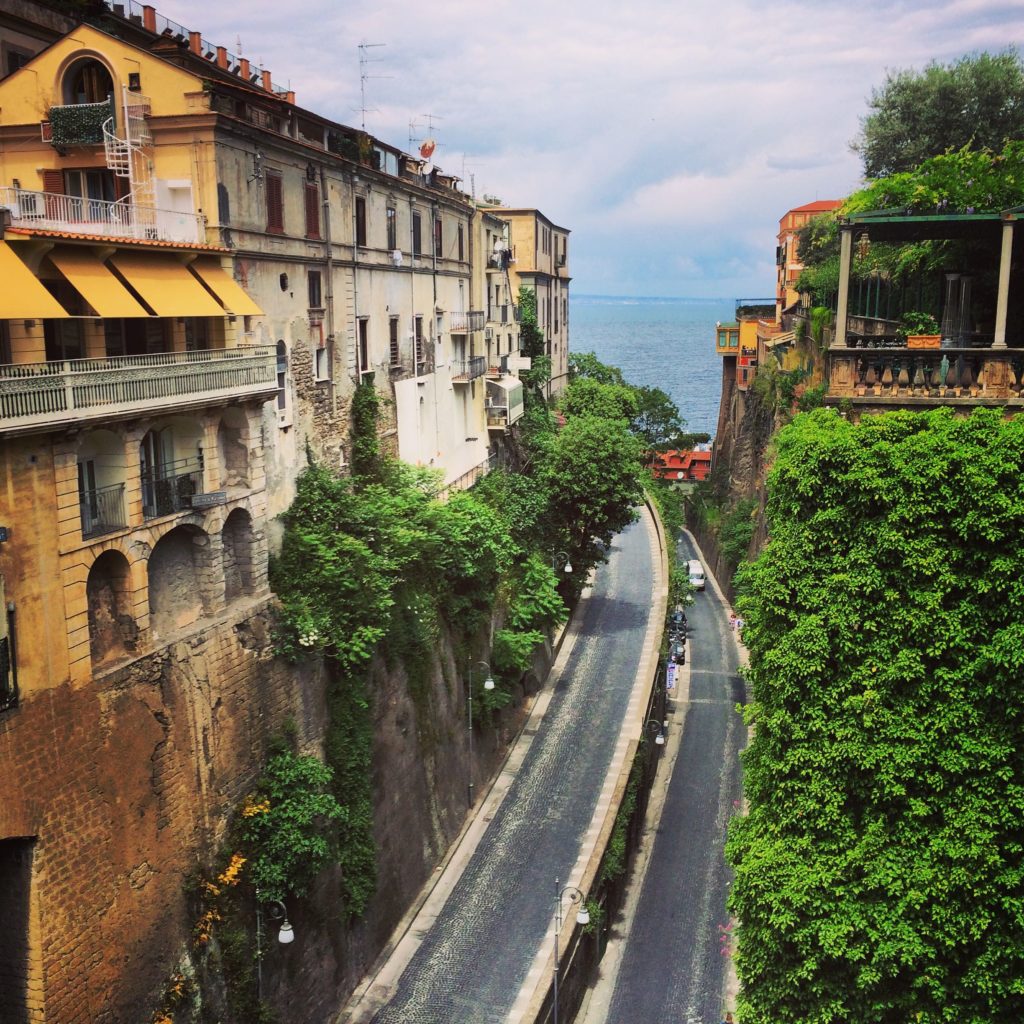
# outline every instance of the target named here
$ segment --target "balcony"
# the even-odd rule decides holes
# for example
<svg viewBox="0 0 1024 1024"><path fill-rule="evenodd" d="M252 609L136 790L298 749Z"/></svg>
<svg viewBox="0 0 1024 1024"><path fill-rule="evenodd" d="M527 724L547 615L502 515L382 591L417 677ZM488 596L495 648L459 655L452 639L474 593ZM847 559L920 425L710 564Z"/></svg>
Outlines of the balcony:
<svg viewBox="0 0 1024 1024"><path fill-rule="evenodd" d="M49 111L49 121L43 123L43 139L55 147L103 145L103 125L115 118L115 111L112 97L102 102L52 106Z"/></svg>
<svg viewBox="0 0 1024 1024"><path fill-rule="evenodd" d="M486 390L485 409L488 430L502 431L520 419L524 412L524 390L521 382L515 377L505 376L496 381L488 380Z"/></svg>
<svg viewBox="0 0 1024 1024"><path fill-rule="evenodd" d="M191 508L193 496L202 492L202 467L198 459L192 458L166 466L156 473L144 473L142 477L143 515L146 520L179 512Z"/></svg>
<svg viewBox="0 0 1024 1024"><path fill-rule="evenodd" d="M938 406L1024 406L1024 350L964 348L920 349L907 347L866 349L831 349L829 353L829 388L826 401L830 404L848 402L855 406L874 406L876 411L883 408L916 408Z"/></svg>
<svg viewBox="0 0 1024 1024"><path fill-rule="evenodd" d="M485 320L485 311L456 312L450 313L450 333L464 333L484 330Z"/></svg>
<svg viewBox="0 0 1024 1024"><path fill-rule="evenodd" d="M80 494L80 508L83 539L92 539L125 528L127 524L124 498L125 494L125 485L120 483L113 485L87 490Z"/></svg>
<svg viewBox="0 0 1024 1024"><path fill-rule="evenodd" d="M18 188L2 187L0 191L0 207L5 207L10 211L11 227L35 230L64 231L115 238L175 242L200 243L205 242L205 219L200 215L136 205L122 201L112 202L46 192L36 192Z"/></svg>
<svg viewBox="0 0 1024 1024"><path fill-rule="evenodd" d="M44 362L0 365L0 434L12 434L75 425L91 421L147 415L159 410L202 406L213 402L273 397L277 390L275 349L268 345L236 348Z"/></svg>
<svg viewBox="0 0 1024 1024"><path fill-rule="evenodd" d="M476 356L466 360L453 359L451 364L452 374L452 383L468 383L484 375L487 369L487 361L485 356Z"/></svg>

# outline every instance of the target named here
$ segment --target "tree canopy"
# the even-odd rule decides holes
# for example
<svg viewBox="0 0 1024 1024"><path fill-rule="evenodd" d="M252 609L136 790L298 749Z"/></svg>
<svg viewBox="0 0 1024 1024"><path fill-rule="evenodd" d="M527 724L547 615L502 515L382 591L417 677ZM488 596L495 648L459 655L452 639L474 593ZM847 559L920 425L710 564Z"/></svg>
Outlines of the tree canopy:
<svg viewBox="0 0 1024 1024"><path fill-rule="evenodd" d="M872 91L868 114L861 120L861 129L851 146L863 159L865 177L876 178L909 171L931 157L967 146L999 152L1007 140L1024 138L1024 66L1016 49L1010 48L998 54L983 53L967 55L948 65L933 61L922 70L904 69L888 72L884 85Z"/></svg>
<svg viewBox="0 0 1024 1024"><path fill-rule="evenodd" d="M1024 713L1020 699L1024 648L1024 417L1007 420L995 409L957 419L948 408L922 415L901 412L851 423L825 409L798 417L779 434L767 488L770 541L756 562L741 568L738 579L752 699L747 715L756 732L744 759L748 813L732 822L726 853L736 874L729 905L740 920L737 954L743 1024L939 1024L1024 1020Z"/></svg>

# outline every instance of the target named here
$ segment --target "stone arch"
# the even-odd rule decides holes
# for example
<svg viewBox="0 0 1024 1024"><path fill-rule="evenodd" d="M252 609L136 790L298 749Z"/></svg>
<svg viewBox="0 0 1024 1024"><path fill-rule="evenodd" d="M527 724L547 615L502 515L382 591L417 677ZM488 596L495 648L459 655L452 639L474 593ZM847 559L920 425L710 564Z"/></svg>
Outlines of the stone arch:
<svg viewBox="0 0 1024 1024"><path fill-rule="evenodd" d="M236 407L225 409L218 426L217 440L220 469L220 488L249 487L248 420L244 410Z"/></svg>
<svg viewBox="0 0 1024 1024"><path fill-rule="evenodd" d="M245 509L236 508L228 515L222 530L223 568L226 602L252 592L254 587L256 548L251 516Z"/></svg>
<svg viewBox="0 0 1024 1024"><path fill-rule="evenodd" d="M163 636L195 625L206 612L211 588L210 539L201 528L184 523L164 534L154 547L148 562L150 625L155 636Z"/></svg>
<svg viewBox="0 0 1024 1024"><path fill-rule="evenodd" d="M130 579L131 571L127 558L119 550L111 549L100 554L90 569L86 584L91 659L94 666L113 661L135 650L138 638L138 627L131 613Z"/></svg>

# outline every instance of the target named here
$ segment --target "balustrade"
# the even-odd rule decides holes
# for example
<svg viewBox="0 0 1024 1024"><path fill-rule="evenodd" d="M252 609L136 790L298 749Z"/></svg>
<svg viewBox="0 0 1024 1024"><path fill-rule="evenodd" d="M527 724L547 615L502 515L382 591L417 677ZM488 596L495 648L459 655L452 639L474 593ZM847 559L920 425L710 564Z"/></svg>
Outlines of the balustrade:
<svg viewBox="0 0 1024 1024"><path fill-rule="evenodd" d="M142 478L143 512L144 518L149 519L178 512L191 507L191 500L193 496L202 492L202 467L198 459L183 460L150 473L143 473Z"/></svg>
<svg viewBox="0 0 1024 1024"><path fill-rule="evenodd" d="M487 368L487 361L485 356L476 356L466 360L452 360L452 383L467 383L484 375Z"/></svg>
<svg viewBox="0 0 1024 1024"><path fill-rule="evenodd" d="M270 396L277 390L275 350L269 346L250 346L237 348L57 361L41 363L0 365L0 434L96 419L133 412L140 413L216 399Z"/></svg>
<svg viewBox="0 0 1024 1024"><path fill-rule="evenodd" d="M125 484L118 484L87 490L80 493L80 507L83 539L89 539L122 529L127 526L127 521L124 498L125 494Z"/></svg>

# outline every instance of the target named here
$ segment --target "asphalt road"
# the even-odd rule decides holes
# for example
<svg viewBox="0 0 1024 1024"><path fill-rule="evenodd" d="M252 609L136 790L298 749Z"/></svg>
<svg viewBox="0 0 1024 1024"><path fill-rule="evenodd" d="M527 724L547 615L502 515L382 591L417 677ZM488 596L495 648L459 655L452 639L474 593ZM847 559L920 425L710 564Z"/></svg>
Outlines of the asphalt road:
<svg viewBox="0 0 1024 1024"><path fill-rule="evenodd" d="M746 741L746 731L735 705L743 700L743 686L738 671L738 655L729 624L727 607L709 586L687 611L689 633L687 651L691 671L689 697L680 745L634 916L623 949L605 1020L612 1024L716 1024L723 1019L723 994L729 958L721 952L729 919L724 906L731 877L723 856L726 825L742 795L739 753ZM688 538L678 544L681 559L698 557Z"/></svg>
<svg viewBox="0 0 1024 1024"><path fill-rule="evenodd" d="M590 823L624 719L641 656L651 601L652 563L646 520L642 520L615 538L608 563L597 570L593 593L583 613L578 638L520 772L439 915L401 977L394 997L373 1019L381 1024L478 1024L504 1021L551 926L555 878L565 879L576 860L582 837Z"/></svg>

